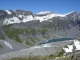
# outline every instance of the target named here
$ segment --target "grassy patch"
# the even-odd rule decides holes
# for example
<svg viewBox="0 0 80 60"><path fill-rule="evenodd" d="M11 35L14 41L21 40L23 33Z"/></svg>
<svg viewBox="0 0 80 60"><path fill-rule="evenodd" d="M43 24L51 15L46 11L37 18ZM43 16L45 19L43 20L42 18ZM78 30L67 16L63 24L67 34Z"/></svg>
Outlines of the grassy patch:
<svg viewBox="0 0 80 60"><path fill-rule="evenodd" d="M54 57L54 55L50 55L48 56L29 56L28 58L24 57L19 57L8 59L9 60L71 60L71 56L66 56L58 57ZM76 60L78 58L74 57L73 60ZM52 57L53 57L53 58L52 59Z"/></svg>
<svg viewBox="0 0 80 60"><path fill-rule="evenodd" d="M22 43L22 41L17 34L14 38L15 40L16 41Z"/></svg>
<svg viewBox="0 0 80 60"><path fill-rule="evenodd" d="M56 58L56 56L52 54L51 53L50 55L46 57L50 58Z"/></svg>
<svg viewBox="0 0 80 60"><path fill-rule="evenodd" d="M13 39L18 42L22 43L21 38L20 40L19 34L23 34L24 32L24 30L23 29L13 28L8 28L11 26L6 25L8 26L3 26L3 30L7 36L8 38ZM1 37L4 39L4 36Z"/></svg>
<svg viewBox="0 0 80 60"><path fill-rule="evenodd" d="M65 52L63 49L55 56L59 57L62 56Z"/></svg>
<svg viewBox="0 0 80 60"><path fill-rule="evenodd" d="M26 45L28 45L32 46L34 45L30 42L26 40Z"/></svg>
<svg viewBox="0 0 80 60"><path fill-rule="evenodd" d="M31 38L30 36L30 40L34 43L36 43L34 38Z"/></svg>
<svg viewBox="0 0 80 60"><path fill-rule="evenodd" d="M42 37L46 39L49 39L51 37L48 35L43 35Z"/></svg>
<svg viewBox="0 0 80 60"><path fill-rule="evenodd" d="M10 59L8 60L45 60L47 59L37 56L33 57L23 58L19 57Z"/></svg>
<svg viewBox="0 0 80 60"><path fill-rule="evenodd" d="M0 44L0 48L3 48L2 44L1 46Z"/></svg>
<svg viewBox="0 0 80 60"><path fill-rule="evenodd" d="M3 35L1 35L0 38L4 40L5 40L5 36Z"/></svg>
<svg viewBox="0 0 80 60"><path fill-rule="evenodd" d="M25 33L28 34L33 34L33 35L38 31L36 29L32 28L27 28L29 29L25 29Z"/></svg>
<svg viewBox="0 0 80 60"><path fill-rule="evenodd" d="M21 58L23 57L12 58L8 60L45 60L50 59L54 56L51 55L49 56L30 56L27 58L25 57Z"/></svg>

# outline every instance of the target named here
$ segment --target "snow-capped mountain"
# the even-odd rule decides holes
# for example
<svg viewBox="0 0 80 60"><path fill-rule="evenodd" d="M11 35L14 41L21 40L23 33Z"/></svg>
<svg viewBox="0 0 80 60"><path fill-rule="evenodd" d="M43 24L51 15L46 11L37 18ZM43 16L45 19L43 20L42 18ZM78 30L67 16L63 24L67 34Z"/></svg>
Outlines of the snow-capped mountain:
<svg viewBox="0 0 80 60"><path fill-rule="evenodd" d="M60 17L62 19L67 19L65 18L72 20L72 18L75 22L76 19L80 19L80 13L75 12L77 11L73 11L71 12L66 14L62 14L54 13L50 11L46 11L40 12L36 14L34 14L30 11L18 10L14 11L10 10L0 10L0 22L4 24L10 24L17 23L26 22L34 20L40 20L40 22L47 20L49 21L51 19L55 17L59 17L58 18ZM76 18L76 16L77 16L77 17Z"/></svg>
<svg viewBox="0 0 80 60"><path fill-rule="evenodd" d="M75 11L69 12L71 13L63 14L54 13L50 11L46 11L40 12L36 14L34 14L30 11L18 10L15 11L11 10L0 10L0 45L3 46L2 50L0 50L0 54L6 53L19 50L26 48L28 48L32 46L35 46L36 47L33 47L31 48L40 48L40 47L45 48L46 46L49 47L51 46L46 45L38 46L38 47L36 46L34 45L37 45L41 43L46 42L52 39L57 38L80 38L80 13Z"/></svg>

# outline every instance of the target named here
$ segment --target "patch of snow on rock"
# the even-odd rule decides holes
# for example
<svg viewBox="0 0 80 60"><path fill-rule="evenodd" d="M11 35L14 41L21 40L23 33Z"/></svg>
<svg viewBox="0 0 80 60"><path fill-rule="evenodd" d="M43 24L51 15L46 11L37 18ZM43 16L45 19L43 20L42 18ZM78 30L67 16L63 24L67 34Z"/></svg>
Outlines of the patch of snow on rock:
<svg viewBox="0 0 80 60"><path fill-rule="evenodd" d="M37 13L37 15L40 14L48 14L53 12L50 11L45 11Z"/></svg>
<svg viewBox="0 0 80 60"><path fill-rule="evenodd" d="M74 44L76 46L76 50L80 50L80 43L77 39L76 41L75 39Z"/></svg>
<svg viewBox="0 0 80 60"><path fill-rule="evenodd" d="M8 42L4 41L3 41L5 45L11 49L13 49L12 45Z"/></svg>
<svg viewBox="0 0 80 60"><path fill-rule="evenodd" d="M31 15L27 16L22 16L24 17L23 22L25 22L29 21L34 20L33 16Z"/></svg>
<svg viewBox="0 0 80 60"><path fill-rule="evenodd" d="M0 42L3 42L8 48L13 49L12 45L8 42L6 41L0 40Z"/></svg>
<svg viewBox="0 0 80 60"><path fill-rule="evenodd" d="M50 13L52 14L50 14L43 16L35 16L36 21L37 20L40 20L40 22L50 19L54 17L59 17L57 16L62 17L66 17L66 15L62 14Z"/></svg>
<svg viewBox="0 0 80 60"><path fill-rule="evenodd" d="M42 48L43 47L52 47L48 44L43 44Z"/></svg>
<svg viewBox="0 0 80 60"><path fill-rule="evenodd" d="M73 52L73 46L77 47L76 48L75 50L80 50L80 41L76 40L74 40L74 44L70 45L66 45L69 47L67 48L62 48L64 49L66 53L71 52Z"/></svg>
<svg viewBox="0 0 80 60"><path fill-rule="evenodd" d="M67 54L67 52L72 52L73 46L74 45L68 45L68 48L63 48Z"/></svg>
<svg viewBox="0 0 80 60"><path fill-rule="evenodd" d="M21 22L17 17L13 17L8 19L6 18L3 23L4 24L8 24L19 23Z"/></svg>
<svg viewBox="0 0 80 60"><path fill-rule="evenodd" d="M10 14L12 13L8 10L4 10L8 13L6 14Z"/></svg>
<svg viewBox="0 0 80 60"><path fill-rule="evenodd" d="M39 48L48 47L53 47L48 44L43 44L41 45L31 47L31 49Z"/></svg>
<svg viewBox="0 0 80 60"><path fill-rule="evenodd" d="M24 16L20 15L18 16L21 18Z"/></svg>

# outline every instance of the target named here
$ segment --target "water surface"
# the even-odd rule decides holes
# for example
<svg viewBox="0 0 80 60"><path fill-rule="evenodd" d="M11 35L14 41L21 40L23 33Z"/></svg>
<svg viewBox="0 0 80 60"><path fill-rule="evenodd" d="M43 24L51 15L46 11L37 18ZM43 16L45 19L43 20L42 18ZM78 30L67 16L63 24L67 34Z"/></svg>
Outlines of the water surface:
<svg viewBox="0 0 80 60"><path fill-rule="evenodd" d="M49 43L53 42L57 42L69 40L74 40L76 38L58 38L56 39L52 39L47 42L39 43L38 45Z"/></svg>

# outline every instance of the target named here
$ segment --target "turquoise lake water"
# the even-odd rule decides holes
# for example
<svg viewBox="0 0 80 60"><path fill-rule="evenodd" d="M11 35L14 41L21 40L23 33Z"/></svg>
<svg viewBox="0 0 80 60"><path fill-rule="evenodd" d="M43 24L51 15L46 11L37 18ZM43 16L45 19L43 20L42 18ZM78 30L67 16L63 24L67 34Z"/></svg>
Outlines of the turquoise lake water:
<svg viewBox="0 0 80 60"><path fill-rule="evenodd" d="M58 38L56 39L52 39L47 42L44 42L37 45L39 45L49 43L53 42L57 42L69 40L74 40L76 38Z"/></svg>

